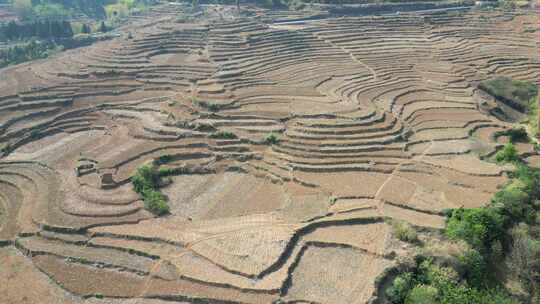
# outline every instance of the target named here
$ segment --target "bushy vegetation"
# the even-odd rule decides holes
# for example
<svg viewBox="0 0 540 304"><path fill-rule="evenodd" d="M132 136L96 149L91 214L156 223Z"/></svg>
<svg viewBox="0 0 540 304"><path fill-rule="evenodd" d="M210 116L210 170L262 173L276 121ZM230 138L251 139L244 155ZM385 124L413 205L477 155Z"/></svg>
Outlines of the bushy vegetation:
<svg viewBox="0 0 540 304"><path fill-rule="evenodd" d="M526 129L522 127L515 127L510 129L502 131L496 133L496 137L503 136L508 136L509 139L511 143L520 142L528 142L529 139L528 136Z"/></svg>
<svg viewBox="0 0 540 304"><path fill-rule="evenodd" d="M509 297L506 293L501 290L493 288L478 288L472 285L466 280L461 280L457 271L450 267L446 267L435 264L432 259L424 259L420 258L412 271L403 273L397 276L390 287L386 291L386 296L391 303L398 304L417 304L422 303L436 304L440 303L449 304L510 304L519 303Z"/></svg>
<svg viewBox="0 0 540 304"><path fill-rule="evenodd" d="M148 5L155 3L155 0L12 0L13 6L19 17L23 20L30 20L48 18L60 19L72 17L78 15L85 15L91 18L99 19L103 19L107 17L124 17L134 12L142 10Z"/></svg>
<svg viewBox="0 0 540 304"><path fill-rule="evenodd" d="M531 131L534 135L536 138L540 138L540 109L540 91L539 89L536 99L530 102L528 108L528 119L527 123L530 127Z"/></svg>
<svg viewBox="0 0 540 304"><path fill-rule="evenodd" d="M460 239L464 240L475 248L485 251L491 249L491 244L496 240L500 240L503 235L504 218L495 208L481 208L463 209L461 208L454 210L447 224L446 233L451 239Z"/></svg>
<svg viewBox="0 0 540 304"><path fill-rule="evenodd" d="M495 158L498 163L502 163L513 162L517 161L518 159L517 151L513 143L509 142L501 149L501 150L496 153Z"/></svg>
<svg viewBox="0 0 540 304"><path fill-rule="evenodd" d="M279 138L276 134L272 133L269 134L264 137L264 142L271 145L276 144L279 142Z"/></svg>
<svg viewBox="0 0 540 304"><path fill-rule="evenodd" d="M157 166L150 164L145 164L138 168L136 174L131 179L134 190L142 196L145 208L156 215L163 215L169 213L169 207L166 200L166 197L158 190L161 184L161 176Z"/></svg>
<svg viewBox="0 0 540 304"><path fill-rule="evenodd" d="M527 294L527 303L540 303L540 170L528 167L518 157L513 141L528 141L526 134L522 129L513 129L503 134L509 136L510 141L496 156L497 161L503 163L511 163L516 169L509 174L509 182L497 192L486 207L466 209L462 208L445 211L448 217L444 234L451 240L464 241L468 247L457 259L459 265L455 268L437 266L433 264L418 264L416 270L398 275L386 292L387 297L394 303L518 303L509 296L503 287L499 277L495 277L494 273L506 271L507 278L519 282ZM395 233L398 238L405 239L407 233Z"/></svg>
<svg viewBox="0 0 540 304"><path fill-rule="evenodd" d="M208 101L203 101L193 98L192 101L193 104L202 108L206 109L211 112L215 112L219 111L220 107L220 105L216 103Z"/></svg>
<svg viewBox="0 0 540 304"><path fill-rule="evenodd" d="M71 17L76 14L83 14L93 18L105 18L104 5L109 1L105 0L12 0L12 3L19 17L23 20L31 20L45 18L53 18L58 19Z"/></svg>
<svg viewBox="0 0 540 304"><path fill-rule="evenodd" d="M227 131L218 131L209 135L210 138L217 139L236 139L237 137L234 133Z"/></svg>
<svg viewBox="0 0 540 304"><path fill-rule="evenodd" d="M63 47L53 42L42 42L33 40L28 43L21 44L13 46L0 50L0 68L12 64L16 64L32 60L46 58L52 54L62 51Z"/></svg>
<svg viewBox="0 0 540 304"><path fill-rule="evenodd" d="M522 282L530 297L530 303L538 303L540 297L540 266L540 171L530 168L519 162L515 162L516 170L512 173L510 182L493 196L491 204L482 208L454 210L448 221L445 233L452 239L457 239L466 241L474 251L462 260L467 262L467 269L471 272L468 276L470 282L477 286L486 285L487 279L484 274L489 266L495 269L500 268L500 258L494 255L502 249L503 258L513 271L512 275L516 277Z"/></svg>
<svg viewBox="0 0 540 304"><path fill-rule="evenodd" d="M392 226L393 234L400 240L406 242L413 243L418 241L418 236L416 231L411 225L406 222L402 221L399 221L395 220L397 221L392 221L391 226Z"/></svg>
<svg viewBox="0 0 540 304"><path fill-rule="evenodd" d="M50 39L69 38L74 35L70 22L66 21L52 20L44 20L42 21L36 21L23 23L19 23L12 21L6 24L0 25L0 39L5 40L16 40L32 38Z"/></svg>

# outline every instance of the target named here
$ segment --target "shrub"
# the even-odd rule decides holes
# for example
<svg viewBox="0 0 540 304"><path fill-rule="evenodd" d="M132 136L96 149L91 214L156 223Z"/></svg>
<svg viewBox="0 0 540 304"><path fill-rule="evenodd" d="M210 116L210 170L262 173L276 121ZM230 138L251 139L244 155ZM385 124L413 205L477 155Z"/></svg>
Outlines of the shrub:
<svg viewBox="0 0 540 304"><path fill-rule="evenodd" d="M502 239L504 235L504 217L494 208L481 208L465 209L461 208L454 210L447 224L446 231L447 236L453 239L461 239L465 241L481 252L485 252L490 248L493 241Z"/></svg>
<svg viewBox="0 0 540 304"><path fill-rule="evenodd" d="M138 168L136 173L131 180L135 191L141 195L144 202L145 209L159 216L169 213L169 208L166 201L166 197L157 190L161 182L160 170L159 172L156 166L149 164L145 164Z"/></svg>
<svg viewBox="0 0 540 304"><path fill-rule="evenodd" d="M277 144L279 141L279 139L277 135L273 133L269 133L264 139L264 143L272 145L273 144Z"/></svg>
<svg viewBox="0 0 540 304"><path fill-rule="evenodd" d="M440 302L437 299L438 291L435 287L421 284L414 287L408 295L405 301L405 304L436 304Z"/></svg>
<svg viewBox="0 0 540 304"><path fill-rule="evenodd" d="M395 278L392 284L386 291L386 295L392 303L403 303L403 302L410 290L414 287L415 283L413 273L407 272L402 274L401 274Z"/></svg>
<svg viewBox="0 0 540 304"><path fill-rule="evenodd" d="M159 216L169 213L169 207L166 202L166 197L161 193L153 189L145 189L142 193L145 209Z"/></svg>
<svg viewBox="0 0 540 304"><path fill-rule="evenodd" d="M236 139L237 137L234 133L227 131L218 131L209 135L210 138L219 139Z"/></svg>
<svg viewBox="0 0 540 304"><path fill-rule="evenodd" d="M517 128L513 128L501 133L501 135L507 135L512 143L517 142L526 142L528 139L528 135L524 127L517 127Z"/></svg>
<svg viewBox="0 0 540 304"><path fill-rule="evenodd" d="M393 221L392 226L394 235L400 240L406 242L412 243L418 241L418 238L416 230L409 224L403 221Z"/></svg>
<svg viewBox="0 0 540 304"><path fill-rule="evenodd" d="M502 150L498 151L495 156L497 162L502 163L510 162L514 162L518 160L517 151L515 147L512 143L509 142L504 146Z"/></svg>
<svg viewBox="0 0 540 304"><path fill-rule="evenodd" d="M513 180L501 190L494 195L492 202L495 207L501 208L501 212L511 220L514 222L524 221L528 223L535 223L535 209L539 209L535 201L540 197L540 189L537 185L539 184L540 180L539 174L537 170L529 168L521 163L516 163L516 171L512 173Z"/></svg>
<svg viewBox="0 0 540 304"><path fill-rule="evenodd" d="M464 277L466 278L470 285L477 288L481 288L485 287L485 283L488 277L487 272L487 263L484 257L477 250L471 249L462 254L459 259L465 271Z"/></svg>
<svg viewBox="0 0 540 304"><path fill-rule="evenodd" d="M158 187L160 179L159 172L155 166L148 164L140 166L137 170L136 174L132 178L132 182L134 189L137 193L142 193L146 189L154 189Z"/></svg>
<svg viewBox="0 0 540 304"><path fill-rule="evenodd" d="M192 103L206 109L211 112L216 112L220 110L220 106L219 104L207 101L200 101L194 98L192 99Z"/></svg>
<svg viewBox="0 0 540 304"><path fill-rule="evenodd" d="M516 304L519 303L510 298L507 294L500 290L494 289L481 289L469 286L467 281L462 282L456 271L452 268L435 265L431 259L427 259L417 264L413 272L406 272L397 276L391 286L386 289L386 294L389 300L393 303L403 303L407 304L428 303L457 304Z"/></svg>

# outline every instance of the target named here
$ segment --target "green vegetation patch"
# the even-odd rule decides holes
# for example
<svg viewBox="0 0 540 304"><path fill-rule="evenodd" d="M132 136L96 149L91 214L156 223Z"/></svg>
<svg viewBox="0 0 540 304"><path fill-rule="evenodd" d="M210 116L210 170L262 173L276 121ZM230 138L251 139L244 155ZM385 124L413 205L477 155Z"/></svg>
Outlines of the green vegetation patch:
<svg viewBox="0 0 540 304"><path fill-rule="evenodd" d="M440 266L434 263L432 259L427 259L419 258L416 265L412 271L402 273L395 278L391 286L386 289L385 295L390 302L396 304L436 304L440 303L451 304L486 304L490 303L507 304L517 304L518 302L512 299L502 290L493 288L477 288L469 284L469 282L461 280L457 271L451 267ZM479 271L485 271L484 268Z"/></svg>
<svg viewBox="0 0 540 304"><path fill-rule="evenodd" d="M517 151L513 143L510 142L506 144L505 145L502 149L497 152L495 156L495 160L499 163L515 162L519 159Z"/></svg>
<svg viewBox="0 0 540 304"><path fill-rule="evenodd" d="M416 229L414 228L408 223L404 221L399 221L395 220L391 222L391 226L395 237L402 241L412 243L414 243L418 241L418 237Z"/></svg>
<svg viewBox="0 0 540 304"><path fill-rule="evenodd" d="M227 131L218 131L209 135L210 138L217 139L236 139L237 137L234 133Z"/></svg>
<svg viewBox="0 0 540 304"><path fill-rule="evenodd" d="M387 299L394 303L476 303L504 303L540 303L540 170L528 167L517 155L516 149L511 142L496 154L497 162L513 164L515 170L509 173L509 179L506 185L496 192L487 206L479 208L445 210L447 220L444 235L452 240L465 241L467 249L458 256L454 256L439 265L431 258L422 257L412 271L399 273L385 292ZM504 287L503 282L515 282L514 286L520 286L520 301L515 300ZM407 228L394 226L394 235L403 240L407 239ZM510 139L524 139L524 131L515 129L507 132Z"/></svg>
<svg viewBox="0 0 540 304"><path fill-rule="evenodd" d="M135 175L131 179L134 190L142 196L144 203L145 209L159 216L164 215L170 212L166 197L158 190L161 185L161 176L157 166L150 164L146 164L139 167Z"/></svg>
<svg viewBox="0 0 540 304"><path fill-rule="evenodd" d="M269 133L271 134L266 135L264 139L264 142L267 144L271 145L279 143L280 140L278 136L274 133Z"/></svg>

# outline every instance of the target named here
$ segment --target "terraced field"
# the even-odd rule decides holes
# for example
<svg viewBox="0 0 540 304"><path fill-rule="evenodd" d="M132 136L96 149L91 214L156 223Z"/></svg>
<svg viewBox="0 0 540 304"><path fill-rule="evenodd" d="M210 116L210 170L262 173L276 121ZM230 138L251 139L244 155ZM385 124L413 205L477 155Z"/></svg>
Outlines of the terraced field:
<svg viewBox="0 0 540 304"><path fill-rule="evenodd" d="M0 70L0 139L3 156L0 161L0 257L9 275L0 279L0 303L25 303L47 298L47 302L159 303L166 301L205 303L366 303L377 295L376 278L412 249L393 238L386 219L404 220L415 226L434 229L444 226L443 208L483 206L506 180L505 168L480 159L492 155L505 139L494 135L510 126L488 114L486 98L477 94L477 82L499 74L540 84L540 12L476 12L430 15L404 14L391 16L326 18L302 23L272 23L288 13L257 11L240 18L217 6L207 7L205 15L180 22L177 16L188 14L182 6L160 6L122 29L120 38L65 52L54 58ZM161 191L167 196L171 214L160 218L147 211L129 182L138 167L166 154L171 160L161 166L179 171ZM530 144L521 144L518 150L533 163L540 159ZM26 294L19 284L35 281L33 293ZM234 138L219 138L219 132L233 132ZM272 144L264 140L272 133L278 140Z"/></svg>

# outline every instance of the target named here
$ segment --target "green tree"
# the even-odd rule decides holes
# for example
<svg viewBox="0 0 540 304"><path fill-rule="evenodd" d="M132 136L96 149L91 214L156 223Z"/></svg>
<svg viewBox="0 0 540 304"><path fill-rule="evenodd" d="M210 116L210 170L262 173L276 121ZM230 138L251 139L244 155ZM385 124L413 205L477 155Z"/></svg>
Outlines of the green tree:
<svg viewBox="0 0 540 304"><path fill-rule="evenodd" d="M498 213L496 209L492 208L479 208L465 209L462 208L454 210L447 224L446 233L451 239L460 239L464 240L478 250L485 252L491 248L491 244L496 240L501 240L504 235L504 219L502 215Z"/></svg>
<svg viewBox="0 0 540 304"><path fill-rule="evenodd" d="M438 290L432 286L420 284L414 287L408 295L405 301L405 304L438 304L439 302L437 299L438 294Z"/></svg>

